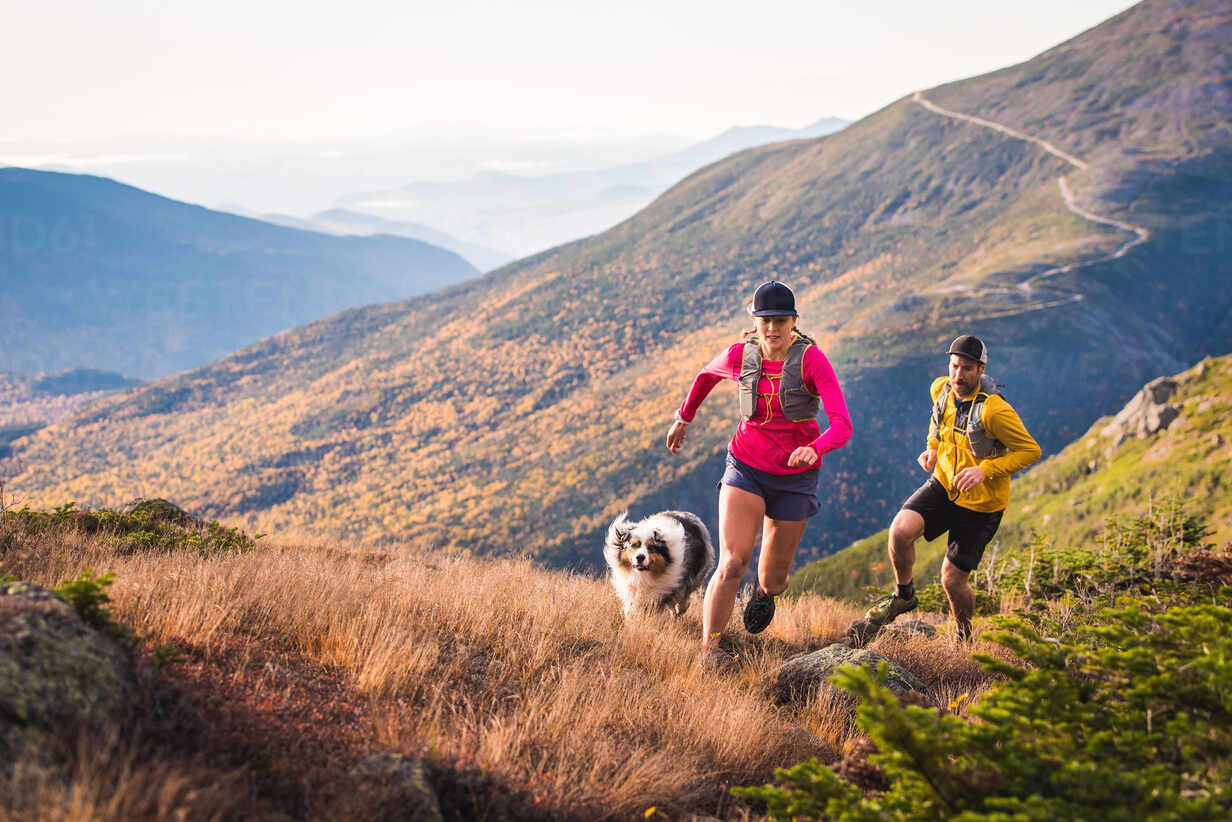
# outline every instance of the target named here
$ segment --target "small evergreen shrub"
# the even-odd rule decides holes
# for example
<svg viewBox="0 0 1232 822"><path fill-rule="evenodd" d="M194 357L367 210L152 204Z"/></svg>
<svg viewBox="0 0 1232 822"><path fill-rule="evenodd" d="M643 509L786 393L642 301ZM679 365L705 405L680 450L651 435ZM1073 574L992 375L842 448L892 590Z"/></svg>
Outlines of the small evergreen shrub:
<svg viewBox="0 0 1232 822"><path fill-rule="evenodd" d="M112 546L121 553L186 550L203 556L249 550L262 535L251 537L238 528L224 526L217 521L202 521L165 500L138 500L121 510L104 508L93 511L78 509L72 501L46 512L25 508L3 512L2 521L5 531L32 534L75 529L91 534L99 534L104 544Z"/></svg>
<svg viewBox="0 0 1232 822"><path fill-rule="evenodd" d="M867 796L814 759L776 772L774 785L732 789L735 794L763 800L772 819L899 820L1225 820L1232 817L1232 635L1232 608L1209 604L1167 609L1155 601L1123 601L1115 608L1101 610L1093 621L1072 631L1066 640L1045 637L1023 616L1003 620L993 638L1022 660L1017 666L986 655L976 657L987 670L1006 676L968 710L973 722L945 712L902 705L879 677L859 668L841 668L832 681L861 700L856 721L878 750L868 760L883 769L891 787L883 794Z"/></svg>
<svg viewBox="0 0 1232 822"><path fill-rule="evenodd" d="M1157 597L1179 605L1212 601L1219 588L1232 582L1232 559L1223 559L1202 547L1202 541L1212 532L1200 518L1186 512L1175 498L1154 506L1145 516L1109 518L1094 548L1059 548L1037 535L1031 545L1005 557L992 549L969 579L976 592L976 613L985 617L999 614L1007 597L1029 611L1043 609L1060 598L1071 597L1085 612L1114 605L1118 597L1130 592ZM948 599L939 582L920 587L917 593L921 609L944 612L949 610Z"/></svg>
<svg viewBox="0 0 1232 822"><path fill-rule="evenodd" d="M94 576L93 569L87 569L75 579L64 582L53 590L72 605L84 622L96 628L103 629L109 627L111 620L104 607L109 600L106 590L114 581L114 572L109 572L100 576Z"/></svg>
<svg viewBox="0 0 1232 822"><path fill-rule="evenodd" d="M105 590L114 582L114 571L96 577L92 569L87 569L75 579L64 582L53 590L70 603L85 623L118 639L134 643L138 639L130 629L113 620L105 606L110 599Z"/></svg>

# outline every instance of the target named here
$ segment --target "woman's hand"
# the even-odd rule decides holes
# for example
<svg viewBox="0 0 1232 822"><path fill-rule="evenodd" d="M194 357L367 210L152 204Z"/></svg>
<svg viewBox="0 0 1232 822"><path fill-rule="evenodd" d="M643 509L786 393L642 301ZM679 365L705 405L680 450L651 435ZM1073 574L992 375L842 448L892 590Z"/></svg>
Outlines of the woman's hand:
<svg viewBox="0 0 1232 822"><path fill-rule="evenodd" d="M666 437L666 447L673 453L677 453L683 445L688 424L678 419L674 421Z"/></svg>
<svg viewBox="0 0 1232 822"><path fill-rule="evenodd" d="M788 460L788 466L793 467L801 465L807 465L811 466L819 463L819 457L816 450L811 446L802 446L793 451Z"/></svg>

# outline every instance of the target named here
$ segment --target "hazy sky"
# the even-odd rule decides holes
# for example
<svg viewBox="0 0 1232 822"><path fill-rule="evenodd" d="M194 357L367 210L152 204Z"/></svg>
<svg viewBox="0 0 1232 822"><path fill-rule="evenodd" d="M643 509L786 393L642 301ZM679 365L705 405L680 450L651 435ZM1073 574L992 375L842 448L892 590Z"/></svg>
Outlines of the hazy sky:
<svg viewBox="0 0 1232 822"><path fill-rule="evenodd" d="M128 0L0 0L0 49L6 70L0 83L1 139L34 141L164 135L284 140L460 134L517 137L624 138L655 133L704 139L734 124L802 125L827 114L857 119L907 92L1019 62L1133 5L1122 0L908 0L765 2L714 0L659 0L616 3L440 2L353 0L323 4L237 0L132 2Z"/></svg>

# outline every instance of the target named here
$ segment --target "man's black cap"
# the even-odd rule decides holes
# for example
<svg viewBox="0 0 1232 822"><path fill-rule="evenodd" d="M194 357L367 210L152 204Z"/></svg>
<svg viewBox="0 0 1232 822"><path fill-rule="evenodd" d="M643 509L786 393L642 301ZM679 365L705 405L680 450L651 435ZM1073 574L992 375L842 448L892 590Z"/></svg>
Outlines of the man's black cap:
<svg viewBox="0 0 1232 822"><path fill-rule="evenodd" d="M979 338L971 335L963 335L956 338L949 347L948 354L957 354L976 361L982 364L987 364L987 348Z"/></svg>
<svg viewBox="0 0 1232 822"><path fill-rule="evenodd" d="M778 281L768 281L760 285L755 292L751 313L756 317L785 316L797 316L794 294L789 287Z"/></svg>

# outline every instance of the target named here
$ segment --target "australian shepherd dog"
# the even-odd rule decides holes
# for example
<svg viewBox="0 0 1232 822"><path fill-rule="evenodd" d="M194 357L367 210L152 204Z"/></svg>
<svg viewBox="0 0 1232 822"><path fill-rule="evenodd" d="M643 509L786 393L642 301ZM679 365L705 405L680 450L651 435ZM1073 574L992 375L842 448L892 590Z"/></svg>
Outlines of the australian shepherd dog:
<svg viewBox="0 0 1232 822"><path fill-rule="evenodd" d="M700 588L715 566L715 555L707 528L695 514L679 511L664 511L637 522L631 522L623 512L609 526L604 547L604 554L609 570L609 578L621 601L626 619L636 610L661 610L671 608L679 616L687 610L690 595Z"/></svg>

